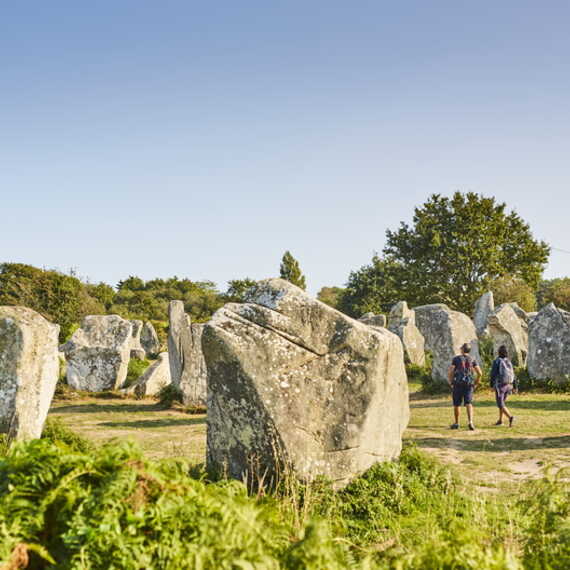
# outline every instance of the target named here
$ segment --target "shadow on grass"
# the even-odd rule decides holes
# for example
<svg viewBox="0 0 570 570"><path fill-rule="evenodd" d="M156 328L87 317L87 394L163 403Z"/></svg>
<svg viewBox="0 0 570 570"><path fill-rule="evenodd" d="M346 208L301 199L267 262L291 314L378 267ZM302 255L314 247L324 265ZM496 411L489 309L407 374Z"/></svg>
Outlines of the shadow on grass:
<svg viewBox="0 0 570 570"><path fill-rule="evenodd" d="M413 439L418 447L445 448L450 448L455 450L474 451L490 451L495 452L519 450L544 449L546 448L551 449L570 448L570 435L550 437L538 438L505 438L489 440L459 439L431 438L423 438Z"/></svg>
<svg viewBox="0 0 570 570"><path fill-rule="evenodd" d="M131 428L135 429L144 428L157 428L190 425L199 425L207 423L205 418L160 418L158 419L128 421L116 421L102 422L97 425L101 426L119 428Z"/></svg>
<svg viewBox="0 0 570 570"><path fill-rule="evenodd" d="M558 400L531 400L517 399L517 395L511 395L507 401L507 406L516 409L528 409L554 411L565 411L570 412L570 401ZM451 407L451 397L444 401L432 402L410 403L410 408L415 408L419 409L432 408ZM476 393L474 401L474 407L496 407L495 401L491 400L478 400Z"/></svg>
<svg viewBox="0 0 570 570"><path fill-rule="evenodd" d="M164 410L164 407L158 403L146 404L118 403L116 404L101 404L95 403L72 405L60 406L52 408L51 412L56 414L60 413L67 414L96 413L106 412L121 413L151 412Z"/></svg>

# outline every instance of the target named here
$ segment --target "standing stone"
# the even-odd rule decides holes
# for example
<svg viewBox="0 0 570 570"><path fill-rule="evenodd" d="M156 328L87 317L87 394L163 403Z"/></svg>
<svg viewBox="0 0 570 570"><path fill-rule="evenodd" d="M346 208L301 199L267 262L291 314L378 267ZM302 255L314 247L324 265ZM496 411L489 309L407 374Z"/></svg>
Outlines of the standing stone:
<svg viewBox="0 0 570 570"><path fill-rule="evenodd" d="M519 306L517 302L512 302L508 304L511 306L515 313L522 322L527 324L529 319L528 313L523 309Z"/></svg>
<svg viewBox="0 0 570 570"><path fill-rule="evenodd" d="M77 390L92 391L116 390L126 379L132 344L132 323L116 315L92 315L84 318L81 328L76 331L71 338L62 348L66 355L67 365L67 383Z"/></svg>
<svg viewBox="0 0 570 570"><path fill-rule="evenodd" d="M529 349L527 366L529 374L532 378L542 380L552 380L557 383L562 384L570 382L570 313L558 308L551 303L540 310L529 326Z"/></svg>
<svg viewBox="0 0 570 570"><path fill-rule="evenodd" d="M494 296L492 291L490 291L485 293L476 301L474 309L474 323L478 337L484 337L488 335L487 323L489 315L495 310L494 301Z"/></svg>
<svg viewBox="0 0 570 570"><path fill-rule="evenodd" d="M244 304L230 303L219 309L205 327L202 341L208 372L208 406L207 459L209 466L236 478L259 475L269 484L286 465L300 479L309 480L320 474L330 478L340 487L376 462L392 459L400 454L402 434L409 420L407 383L401 341L387 330L367 326L308 296L304 291L282 279L261 280L249 293Z"/></svg>
<svg viewBox="0 0 570 570"><path fill-rule="evenodd" d="M141 334L143 326L142 321L138 320L130 320L132 327L131 340L131 344L130 357L140 360L144 360L146 357L146 352L141 344Z"/></svg>
<svg viewBox="0 0 570 570"><path fill-rule="evenodd" d="M26 440L40 437L56 387L59 369L58 342L59 326L51 323L34 311L25 307L9 306L0 306L0 432L8 433L10 439Z"/></svg>
<svg viewBox="0 0 570 570"><path fill-rule="evenodd" d="M526 365L528 349L528 333L526 321L521 320L510 303L505 303L496 308L488 317L488 330L493 342L493 350L496 357L498 354L498 350L501 345L505 345L508 351L509 356L515 366L522 366Z"/></svg>
<svg viewBox="0 0 570 570"><path fill-rule="evenodd" d="M451 310L446 304L431 304L415 308L416 320L417 325L425 340L426 349L431 351L433 357L432 372L432 379L441 382L447 382L448 369L454 356L460 354L460 347L465 343L469 343L471 347L471 355L480 366L481 364L476 329L471 319L466 315L460 312Z"/></svg>
<svg viewBox="0 0 570 570"><path fill-rule="evenodd" d="M203 325L196 324L191 325L189 316L184 312L184 305L182 301L171 301L169 307L169 327L168 342L169 356L172 384L180 390L184 404L194 406L205 406L207 395L207 378L201 346L201 340Z"/></svg>
<svg viewBox="0 0 570 570"><path fill-rule="evenodd" d="M142 347L145 351L147 355L152 356L158 354L160 350L160 343L155 329L153 325L150 321L146 321L144 324L141 332L140 341Z"/></svg>
<svg viewBox="0 0 570 570"><path fill-rule="evenodd" d="M390 311L388 323L388 329L399 337L403 345L406 361L417 366L425 366L425 340L417 326L416 327L415 310L409 309L406 301L400 301Z"/></svg>
<svg viewBox="0 0 570 570"><path fill-rule="evenodd" d="M143 398L147 396L153 396L158 394L161 389L171 384L171 379L168 352L159 353L157 360L151 364L132 386L129 387L125 392L130 393L134 393L137 398Z"/></svg>
<svg viewBox="0 0 570 570"><path fill-rule="evenodd" d="M359 318L358 320L369 326L373 326L382 328L386 328L386 316L382 314L376 314L369 312Z"/></svg>

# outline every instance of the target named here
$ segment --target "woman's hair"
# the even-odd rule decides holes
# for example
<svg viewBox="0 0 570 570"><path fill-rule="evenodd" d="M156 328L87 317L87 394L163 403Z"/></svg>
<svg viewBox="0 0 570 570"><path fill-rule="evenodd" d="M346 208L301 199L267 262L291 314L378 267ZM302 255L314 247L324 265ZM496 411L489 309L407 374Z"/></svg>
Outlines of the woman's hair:
<svg viewBox="0 0 570 570"><path fill-rule="evenodd" d="M499 357L504 358L508 357L508 353L507 348L505 345L501 345L498 350L498 353Z"/></svg>

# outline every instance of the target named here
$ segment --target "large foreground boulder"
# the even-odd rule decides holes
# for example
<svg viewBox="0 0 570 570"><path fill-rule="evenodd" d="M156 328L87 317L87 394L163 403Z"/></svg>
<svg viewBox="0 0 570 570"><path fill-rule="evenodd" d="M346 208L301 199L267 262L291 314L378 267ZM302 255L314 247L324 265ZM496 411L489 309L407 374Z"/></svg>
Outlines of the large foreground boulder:
<svg viewBox="0 0 570 570"><path fill-rule="evenodd" d="M465 343L469 343L471 347L471 355L481 366L476 329L472 321L467 315L460 312L451 310L446 304L432 304L415 307L416 323L425 340L426 349L431 351L433 359L432 366L432 378L439 382L447 382L448 369L454 356L460 354L460 347Z"/></svg>
<svg viewBox="0 0 570 570"><path fill-rule="evenodd" d="M205 406L207 397L207 380L206 367L201 344L203 325L199 324L192 324L189 317L184 310L184 305L182 301L171 301L169 307L169 325L168 344L171 375L173 385L180 390L185 405L192 406Z"/></svg>
<svg viewBox="0 0 570 570"><path fill-rule="evenodd" d="M142 347L145 351L148 356L152 356L158 354L160 350L160 342L157 334L155 329L153 325L150 321L146 321L143 326L140 337L140 342Z"/></svg>
<svg viewBox="0 0 570 570"><path fill-rule="evenodd" d="M143 398L149 396L155 396L165 387L171 384L171 379L168 352L159 353L157 360L150 365L137 380L134 385L130 386L125 392L130 393L134 393L137 398Z"/></svg>
<svg viewBox="0 0 570 570"><path fill-rule="evenodd" d="M570 382L570 313L558 308L551 302L541 310L531 321L529 325L529 348L527 365L529 374L532 378L543 380L548 379L560 384Z"/></svg>
<svg viewBox="0 0 570 570"><path fill-rule="evenodd" d="M485 293L476 301L474 309L474 317L473 319L477 334L480 338L488 335L488 316L495 310L494 297L493 292L490 291Z"/></svg>
<svg viewBox="0 0 570 570"><path fill-rule="evenodd" d="M376 314L369 312L361 316L358 320L363 323L368 325L382 328L386 327L386 316L382 314Z"/></svg>
<svg viewBox="0 0 570 570"><path fill-rule="evenodd" d="M488 330L493 343L494 356L498 356L498 348L502 345L506 346L510 358L515 366L522 366L526 365L528 349L528 328L526 322L515 311L514 307L509 303L505 303L496 308L488 317Z"/></svg>
<svg viewBox="0 0 570 570"><path fill-rule="evenodd" d="M49 322L33 310L24 307L0 306L0 432L8 433L10 439L31 439L40 437L54 393L58 377L59 367L58 344L59 326Z"/></svg>
<svg viewBox="0 0 570 570"><path fill-rule="evenodd" d="M402 342L406 361L417 366L425 366L425 341L423 336L420 331L416 326L415 311L409 308L406 301L400 301L390 310L388 325L389 330L398 336Z"/></svg>
<svg viewBox="0 0 570 570"><path fill-rule="evenodd" d="M260 282L249 293L245 304L230 303L219 309L205 327L202 342L208 373L208 409L207 458L209 466L236 478L261 476L268 483L288 469L304 481L319 475L325 475L341 486L376 462L397 457L401 449L401 437L409 418L407 383L401 341L388 330L369 327L310 297L299 288L280 278Z"/></svg>
<svg viewBox="0 0 570 570"><path fill-rule="evenodd" d="M92 315L84 318L82 325L62 348L65 353L67 362L67 381L69 385L78 390L91 391L98 391L113 390L119 388L126 379L132 344L132 323L116 315Z"/></svg>

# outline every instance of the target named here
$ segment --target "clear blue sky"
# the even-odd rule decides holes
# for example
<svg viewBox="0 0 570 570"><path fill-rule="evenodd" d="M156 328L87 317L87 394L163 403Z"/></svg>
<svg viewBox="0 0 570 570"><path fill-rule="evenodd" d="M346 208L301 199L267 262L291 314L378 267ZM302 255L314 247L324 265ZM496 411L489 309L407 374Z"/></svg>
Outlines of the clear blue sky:
<svg viewBox="0 0 570 570"><path fill-rule="evenodd" d="M313 293L324 285L343 285L350 271L368 262L384 245L385 230L411 218L413 208L433 193L473 190L509 203L529 222L536 236L570 252L570 3L566 1L485 0L471 1L222 0L217 2L120 0L79 1L23 1L1 3L0 15L0 259L62 269L77 268L80 275L113 283L132 273L147 278L175 275L216 281L223 289L228 279L277 275L280 257L287 248L299 259ZM570 254L554 251L546 276L570 275Z"/></svg>

